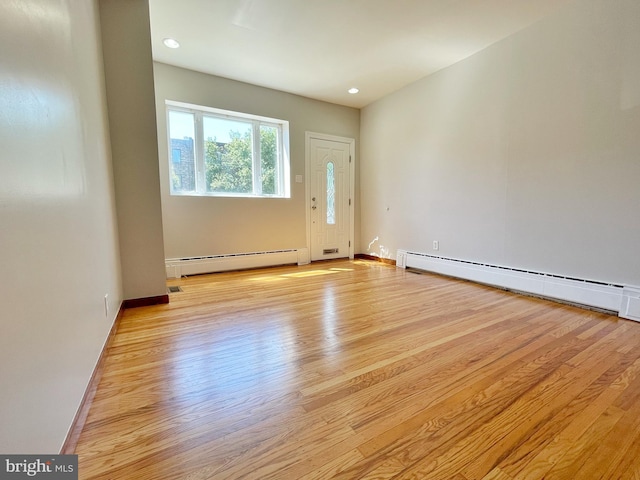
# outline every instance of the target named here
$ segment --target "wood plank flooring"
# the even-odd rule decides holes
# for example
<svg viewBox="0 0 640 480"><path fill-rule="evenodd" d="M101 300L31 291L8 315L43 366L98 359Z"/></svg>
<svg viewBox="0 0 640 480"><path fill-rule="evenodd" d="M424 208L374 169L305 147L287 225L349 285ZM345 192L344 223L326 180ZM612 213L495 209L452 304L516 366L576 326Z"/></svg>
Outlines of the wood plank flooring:
<svg viewBox="0 0 640 480"><path fill-rule="evenodd" d="M414 273L370 261L333 261L309 265L201 276L169 282L184 289L171 295L171 304L126 310L105 363L104 372L77 448L80 479L431 479L463 480L564 479L640 479L640 324L602 314L434 275Z"/></svg>

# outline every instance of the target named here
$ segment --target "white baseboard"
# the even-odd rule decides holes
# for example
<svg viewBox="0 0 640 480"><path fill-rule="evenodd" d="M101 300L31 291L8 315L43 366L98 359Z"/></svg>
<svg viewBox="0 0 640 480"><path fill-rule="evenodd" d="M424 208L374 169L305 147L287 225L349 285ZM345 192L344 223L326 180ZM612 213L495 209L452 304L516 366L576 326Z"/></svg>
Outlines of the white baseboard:
<svg viewBox="0 0 640 480"><path fill-rule="evenodd" d="M290 264L297 264L301 265L309 263L309 256L307 248L274 251L243 253L172 259L166 259L165 264L167 278L178 278L182 276L225 271L249 269Z"/></svg>
<svg viewBox="0 0 640 480"><path fill-rule="evenodd" d="M451 276L521 292L600 309L617 312L620 317L640 321L640 288L582 279L564 277L557 275L522 270L455 259L440 257L422 253L398 250L396 265L401 268L413 268Z"/></svg>

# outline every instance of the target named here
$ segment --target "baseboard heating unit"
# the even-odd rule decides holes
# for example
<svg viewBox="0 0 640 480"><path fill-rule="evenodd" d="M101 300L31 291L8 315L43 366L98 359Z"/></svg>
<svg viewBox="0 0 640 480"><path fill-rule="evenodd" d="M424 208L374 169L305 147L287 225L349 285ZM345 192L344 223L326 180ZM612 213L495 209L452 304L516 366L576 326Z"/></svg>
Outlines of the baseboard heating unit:
<svg viewBox="0 0 640 480"><path fill-rule="evenodd" d="M441 257L420 253L397 250L396 266L402 268L411 268L451 276L506 289L613 312L623 318L640 321L640 287L606 283L499 266Z"/></svg>
<svg viewBox="0 0 640 480"><path fill-rule="evenodd" d="M167 278L179 278L183 276L217 272L293 264L303 265L309 263L309 254L307 248L260 252L242 253L170 259L165 260Z"/></svg>

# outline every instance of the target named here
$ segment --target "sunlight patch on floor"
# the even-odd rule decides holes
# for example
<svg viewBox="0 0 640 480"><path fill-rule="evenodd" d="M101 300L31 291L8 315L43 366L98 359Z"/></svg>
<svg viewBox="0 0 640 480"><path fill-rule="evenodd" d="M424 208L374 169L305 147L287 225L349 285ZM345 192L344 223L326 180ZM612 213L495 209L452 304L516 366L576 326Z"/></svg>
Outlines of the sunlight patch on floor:
<svg viewBox="0 0 640 480"><path fill-rule="evenodd" d="M338 273L338 271L326 269L322 269L320 270L314 270L294 273L288 274L283 274L282 277L295 278L304 278L322 275L325 275Z"/></svg>
<svg viewBox="0 0 640 480"><path fill-rule="evenodd" d="M353 268L343 268L334 267L327 269L320 269L312 270L269 276L252 277L247 280L254 282L274 282L284 280L288 278L305 278L317 276L328 275L343 272L353 271Z"/></svg>

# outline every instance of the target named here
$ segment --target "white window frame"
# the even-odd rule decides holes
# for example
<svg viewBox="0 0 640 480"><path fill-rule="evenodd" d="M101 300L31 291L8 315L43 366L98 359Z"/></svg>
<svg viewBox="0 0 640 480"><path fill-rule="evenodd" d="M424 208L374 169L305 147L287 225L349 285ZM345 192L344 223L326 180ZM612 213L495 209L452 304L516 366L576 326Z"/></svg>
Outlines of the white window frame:
<svg viewBox="0 0 640 480"><path fill-rule="evenodd" d="M169 160L169 171L171 171L172 154L169 111L175 111L193 114L195 119L194 134L195 191L174 191L170 178L169 192L173 196L246 197L271 198L290 198L289 122L284 120L204 106L166 100L166 111L167 133ZM206 190L206 170L204 160L204 149L205 143L203 131L203 116L214 117L252 124L253 134L252 155L253 193L211 192ZM272 127L277 129L277 147L278 155L276 169L276 194L262 194L260 151L260 126Z"/></svg>

